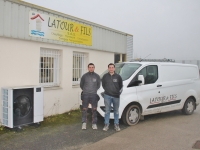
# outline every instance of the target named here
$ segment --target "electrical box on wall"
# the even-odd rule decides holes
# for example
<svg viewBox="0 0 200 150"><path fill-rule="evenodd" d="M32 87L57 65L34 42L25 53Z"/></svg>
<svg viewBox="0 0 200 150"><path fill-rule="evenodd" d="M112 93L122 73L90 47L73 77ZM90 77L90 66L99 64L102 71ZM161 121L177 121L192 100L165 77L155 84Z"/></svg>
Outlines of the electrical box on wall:
<svg viewBox="0 0 200 150"><path fill-rule="evenodd" d="M19 127L28 124L37 123L42 122L44 117L43 112L43 87L39 86L25 86L23 87L10 87L2 88L2 92L1 90L2 96L2 125L3 125L10 128Z"/></svg>

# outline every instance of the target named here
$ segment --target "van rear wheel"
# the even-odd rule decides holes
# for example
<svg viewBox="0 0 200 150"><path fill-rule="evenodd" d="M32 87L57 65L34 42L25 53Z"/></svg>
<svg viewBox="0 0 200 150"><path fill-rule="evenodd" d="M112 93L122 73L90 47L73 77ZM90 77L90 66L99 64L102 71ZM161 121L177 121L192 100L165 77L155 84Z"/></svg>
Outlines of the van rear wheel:
<svg viewBox="0 0 200 150"><path fill-rule="evenodd" d="M190 115L194 112L195 108L195 103L194 99L190 98L189 97L186 101L182 110L183 114L188 115Z"/></svg>
<svg viewBox="0 0 200 150"><path fill-rule="evenodd" d="M141 111L139 107L140 106L135 105L131 105L127 107L126 108L123 113L122 118L123 123L127 125L136 125L140 119Z"/></svg>

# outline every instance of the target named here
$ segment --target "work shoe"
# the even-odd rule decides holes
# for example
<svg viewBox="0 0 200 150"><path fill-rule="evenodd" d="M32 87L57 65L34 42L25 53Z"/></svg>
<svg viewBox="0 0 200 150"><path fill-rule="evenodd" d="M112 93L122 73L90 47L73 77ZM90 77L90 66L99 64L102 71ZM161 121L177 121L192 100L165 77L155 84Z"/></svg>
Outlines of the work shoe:
<svg viewBox="0 0 200 150"><path fill-rule="evenodd" d="M114 127L116 131L120 131L121 130L119 126L119 124L115 124Z"/></svg>
<svg viewBox="0 0 200 150"><path fill-rule="evenodd" d="M104 128L102 129L105 131L107 131L109 128L109 124L105 124Z"/></svg>
<svg viewBox="0 0 200 150"><path fill-rule="evenodd" d="M85 130L86 128L86 123L82 123L82 130Z"/></svg>
<svg viewBox="0 0 200 150"><path fill-rule="evenodd" d="M95 129L93 130L97 129L97 125L96 124L92 124L92 129Z"/></svg>

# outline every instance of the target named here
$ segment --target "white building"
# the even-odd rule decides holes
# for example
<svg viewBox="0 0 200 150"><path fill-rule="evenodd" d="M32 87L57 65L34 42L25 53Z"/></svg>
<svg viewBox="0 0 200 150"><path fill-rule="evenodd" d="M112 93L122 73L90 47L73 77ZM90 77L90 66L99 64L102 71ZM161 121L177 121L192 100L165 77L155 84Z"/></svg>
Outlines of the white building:
<svg viewBox="0 0 200 150"><path fill-rule="evenodd" d="M63 113L79 107L79 97L81 90L79 86L80 77L87 71L87 64L91 62L95 64L96 68L95 71L99 74L104 71L109 63L114 62L115 55L120 55L120 61L125 61L121 59L125 56L127 61L132 59L133 45L133 36L116 30L81 19L58 12L16 0L0 0L0 42L1 46L0 51L0 88L5 87L36 85L40 85L44 87L44 116L48 116ZM0 107L0 116L2 116L2 107ZM2 118L0 117L0 123Z"/></svg>

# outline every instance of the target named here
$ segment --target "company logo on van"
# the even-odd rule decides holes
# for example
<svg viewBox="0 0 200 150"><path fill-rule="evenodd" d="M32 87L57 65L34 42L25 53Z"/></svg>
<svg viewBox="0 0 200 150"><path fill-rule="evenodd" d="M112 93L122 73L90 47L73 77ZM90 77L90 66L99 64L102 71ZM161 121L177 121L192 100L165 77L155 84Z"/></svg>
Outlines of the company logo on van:
<svg viewBox="0 0 200 150"><path fill-rule="evenodd" d="M177 94L173 94L168 96L158 97L150 98L150 104L154 104L165 103L170 101L174 101L177 100Z"/></svg>
<svg viewBox="0 0 200 150"><path fill-rule="evenodd" d="M165 106L169 106L173 104L175 104L179 105L181 101L181 99L177 100L177 94L172 94L174 95L160 97L150 98L150 104L147 108L147 109L159 107Z"/></svg>

